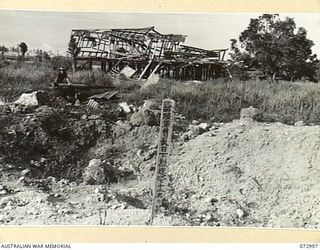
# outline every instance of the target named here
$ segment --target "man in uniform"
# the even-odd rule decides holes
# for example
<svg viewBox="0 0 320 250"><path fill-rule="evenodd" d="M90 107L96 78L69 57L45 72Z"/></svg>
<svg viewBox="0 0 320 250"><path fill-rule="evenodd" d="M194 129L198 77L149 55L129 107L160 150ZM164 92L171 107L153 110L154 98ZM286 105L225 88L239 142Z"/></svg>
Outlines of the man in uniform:
<svg viewBox="0 0 320 250"><path fill-rule="evenodd" d="M59 70L59 72L57 77L54 83L54 87L60 86L59 85L59 84L64 82L65 79L70 86L71 84L71 83L68 78L66 70L62 67L60 67Z"/></svg>

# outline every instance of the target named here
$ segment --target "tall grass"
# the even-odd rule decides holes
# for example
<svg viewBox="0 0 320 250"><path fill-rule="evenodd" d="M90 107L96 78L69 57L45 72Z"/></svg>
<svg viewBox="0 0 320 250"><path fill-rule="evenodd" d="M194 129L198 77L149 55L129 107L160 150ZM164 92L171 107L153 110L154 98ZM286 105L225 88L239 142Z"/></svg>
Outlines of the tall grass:
<svg viewBox="0 0 320 250"><path fill-rule="evenodd" d="M96 86L108 86L112 85L112 81L111 77L104 72L100 70L95 70L91 71L87 70L88 71L80 71L76 72L73 74L69 74L70 81L73 83L90 85L91 86L95 85Z"/></svg>
<svg viewBox="0 0 320 250"><path fill-rule="evenodd" d="M55 80L57 76L57 67L53 64L49 62L38 62L32 63L18 62L8 64L1 64L3 65L0 69L0 96L4 97L9 100L13 100L23 93L38 90L43 90L48 89ZM112 84L110 77L106 73L99 71L80 71L73 74L72 72L68 72L69 78L72 83L78 83L83 84L104 86L108 86Z"/></svg>
<svg viewBox="0 0 320 250"><path fill-rule="evenodd" d="M14 99L22 93L31 91L39 89L45 89L49 87L51 82L54 80L54 72L47 65L43 64L39 65L33 64L16 63L0 68L0 96L4 96L10 100Z"/></svg>
<svg viewBox="0 0 320 250"><path fill-rule="evenodd" d="M73 74L69 71L69 77L72 83L82 83L90 85L113 85L122 92L127 92L127 101L131 103L141 104L144 100L151 98L155 98L160 100L168 97L177 101L178 111L190 119L200 119L205 121L211 119L218 121L229 121L239 118L241 108L252 106L260 109L264 115L264 121L278 121L290 124L300 120L310 123L320 124L320 84L305 82L292 83L292 82L282 82L274 83L267 81L235 81L227 82L222 79L201 83L197 82L182 82L171 80L165 80L161 79L158 84L152 85L142 90L137 86L140 84L133 80L127 81L119 79L112 79L106 73L99 71L80 71ZM23 63L3 64L0 68L0 97L10 101L15 99L21 94L25 92L49 88L50 83L54 81L57 73L55 67L49 62L28 64Z"/></svg>
<svg viewBox="0 0 320 250"><path fill-rule="evenodd" d="M305 82L298 83L284 82L273 83L268 81L245 81L247 82L235 81L227 82L221 79L212 81L203 83L185 82L162 80L156 85L151 86L139 92L135 92L128 98L131 100L141 100L151 98L163 99L168 97L176 100L179 111L185 115L190 119L199 119L206 120L213 119L219 121L229 121L239 118L240 110L247 107L252 106L257 108L264 112L264 121L280 121L288 124L292 124L297 121L302 120L308 123L313 123L320 124L320 85L315 83Z"/></svg>

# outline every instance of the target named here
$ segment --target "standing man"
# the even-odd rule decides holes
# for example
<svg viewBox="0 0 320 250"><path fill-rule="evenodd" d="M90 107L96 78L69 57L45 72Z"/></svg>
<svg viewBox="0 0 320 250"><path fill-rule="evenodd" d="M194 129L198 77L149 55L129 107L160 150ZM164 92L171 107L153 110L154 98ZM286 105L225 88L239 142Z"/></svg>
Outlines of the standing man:
<svg viewBox="0 0 320 250"><path fill-rule="evenodd" d="M66 70L62 67L60 67L59 70L59 72L57 77L54 83L54 87L60 86L59 85L59 84L64 82L65 79L70 86L71 84L71 82L70 82L68 77L67 74Z"/></svg>

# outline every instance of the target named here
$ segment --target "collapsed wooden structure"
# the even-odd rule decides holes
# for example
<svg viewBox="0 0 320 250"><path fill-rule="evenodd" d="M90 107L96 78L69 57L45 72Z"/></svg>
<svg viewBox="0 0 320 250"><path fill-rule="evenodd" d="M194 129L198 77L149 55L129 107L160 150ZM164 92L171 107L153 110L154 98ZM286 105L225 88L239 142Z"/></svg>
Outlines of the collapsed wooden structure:
<svg viewBox="0 0 320 250"><path fill-rule="evenodd" d="M229 72L224 57L227 49L211 50L207 50L181 44L186 40L186 35L168 34L162 34L158 32L152 26L147 28L131 29L114 29L106 30L102 29L82 30L72 30L68 52L73 56L74 62L74 69L99 67L113 75L124 75L129 78L145 79L150 78L155 74L163 78L171 78L181 80L198 80L203 81L221 77L228 76Z"/></svg>

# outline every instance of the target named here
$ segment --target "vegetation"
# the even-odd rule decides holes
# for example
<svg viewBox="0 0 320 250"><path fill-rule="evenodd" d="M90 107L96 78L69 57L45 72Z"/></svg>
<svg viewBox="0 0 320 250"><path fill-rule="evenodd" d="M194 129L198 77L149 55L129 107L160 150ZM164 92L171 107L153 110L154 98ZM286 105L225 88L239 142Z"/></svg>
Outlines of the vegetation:
<svg viewBox="0 0 320 250"><path fill-rule="evenodd" d="M239 118L241 108L245 108L251 106L258 108L263 111L264 116L263 121L269 122L273 122L277 121L292 124L297 121L302 120L309 124L313 123L320 124L320 88L319 84L308 82L300 82L294 83L282 81L276 84L270 81L264 81L254 80L242 82L243 81L236 81L226 82L220 78L214 81L202 83L192 83L163 80L158 85L152 86L140 92L136 92L129 98L131 101L138 100L144 100L150 98L156 98L161 99L169 97L177 101L178 111L184 115L189 119L202 119L203 121L212 120L224 122Z"/></svg>
<svg viewBox="0 0 320 250"><path fill-rule="evenodd" d="M7 52L10 50L8 48L2 45L1 47L0 45L0 52L4 52L2 53Z"/></svg>
<svg viewBox="0 0 320 250"><path fill-rule="evenodd" d="M20 95L25 92L29 92L40 89L48 89L51 83L56 77L58 67L63 66L69 69L68 73L70 81L74 83L80 83L94 85L112 85L124 94L124 101L138 105L142 104L143 100L151 98L163 99L169 97L177 101L178 108L178 112L185 116L190 120L195 119L200 119L204 121L212 120L226 122L234 119L238 119L241 108L252 106L261 109L264 114L264 121L270 122L277 121L292 124L297 121L302 120L309 124L313 123L320 124L320 85L310 82L294 82L282 81L278 82L253 80L245 81L235 80L227 82L222 79L202 83L190 82L181 82L173 80L167 80L161 79L159 83L148 87L142 90L137 86L142 83L134 80L111 79L109 75L101 71L80 71L72 74L71 70L72 58L58 57L54 57L47 61L25 62L24 61L8 62L0 59L0 98L10 101L14 100Z"/></svg>
<svg viewBox="0 0 320 250"><path fill-rule="evenodd" d="M248 27L241 34L239 38L239 42L235 39L231 40L231 47L233 51L231 55L235 64L243 70L249 68L258 70L266 75L292 81L304 78L315 81L318 60L311 50L314 43L307 38L307 31L303 28L296 29L296 25L293 19L288 17L284 20L280 19L278 14L265 14L255 19L251 19Z"/></svg>
<svg viewBox="0 0 320 250"><path fill-rule="evenodd" d="M26 43L25 42L21 42L18 46L22 54L21 53L22 58L24 58L26 53L28 49L28 47Z"/></svg>
<svg viewBox="0 0 320 250"><path fill-rule="evenodd" d="M57 75L57 69L62 66L70 70L71 61L67 58L61 57L55 57L50 59L50 61L37 61L32 63L28 63L23 61L17 61L13 63L10 63L4 60L0 60L0 98L1 96L10 101L15 99L23 93L41 89L44 90L49 88L51 83L54 81ZM70 81L74 83L79 83L91 85L110 85L111 83L110 77L106 73L99 71L80 71L75 73L69 72L68 73Z"/></svg>

